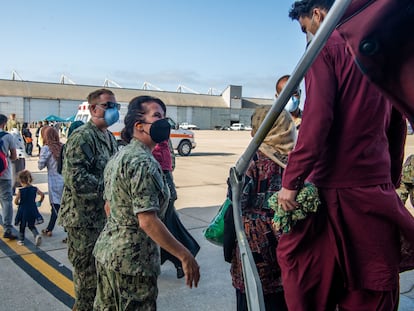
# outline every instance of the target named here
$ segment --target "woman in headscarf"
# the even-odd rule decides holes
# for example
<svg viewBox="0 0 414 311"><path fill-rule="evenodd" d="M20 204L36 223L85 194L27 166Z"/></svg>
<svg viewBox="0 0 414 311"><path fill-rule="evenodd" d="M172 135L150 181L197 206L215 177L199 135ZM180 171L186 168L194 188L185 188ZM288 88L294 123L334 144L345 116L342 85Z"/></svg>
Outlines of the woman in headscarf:
<svg viewBox="0 0 414 311"><path fill-rule="evenodd" d="M296 141L296 127L288 112L283 110L257 151L252 160L246 173L240 201L242 214L242 221L247 239L249 243L262 285L266 310L287 310L281 280L281 272L276 257L276 249L280 232L274 232L272 225L274 212L268 205L267 200L271 195L280 190L283 170L286 165L288 154L293 148ZM237 242L232 207L227 210L225 217L224 236L224 256L226 261L231 263L231 269L232 283L236 290L237 311L248 311L240 254ZM252 116L252 131L250 135L254 136L271 107L263 106L256 109ZM229 197L231 200L231 192L229 188Z"/></svg>
<svg viewBox="0 0 414 311"><path fill-rule="evenodd" d="M63 190L63 176L57 172L57 166L63 145L59 140L59 133L54 127L44 126L41 130L41 135L43 138L44 145L41 149L38 162L38 168L41 170L47 166L48 180L48 189L49 199L51 206L51 216L47 227L41 231L45 236L52 236L52 232L55 226L58 212L60 208L60 204Z"/></svg>

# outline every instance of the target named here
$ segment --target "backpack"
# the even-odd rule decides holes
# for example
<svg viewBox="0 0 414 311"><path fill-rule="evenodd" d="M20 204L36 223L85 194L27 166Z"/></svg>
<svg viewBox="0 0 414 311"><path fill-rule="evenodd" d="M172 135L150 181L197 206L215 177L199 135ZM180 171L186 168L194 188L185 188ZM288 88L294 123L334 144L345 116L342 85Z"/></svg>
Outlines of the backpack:
<svg viewBox="0 0 414 311"><path fill-rule="evenodd" d="M8 163L7 154L4 152L3 147L4 143L2 138L8 133L4 131L2 132L0 132L0 176L2 176L5 171L6 171L8 167Z"/></svg>

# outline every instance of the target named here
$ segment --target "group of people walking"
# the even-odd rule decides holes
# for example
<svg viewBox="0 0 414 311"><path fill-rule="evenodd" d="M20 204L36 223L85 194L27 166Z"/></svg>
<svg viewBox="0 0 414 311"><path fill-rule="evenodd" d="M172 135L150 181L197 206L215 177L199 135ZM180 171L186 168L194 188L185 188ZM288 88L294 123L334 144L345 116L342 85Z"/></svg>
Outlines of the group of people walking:
<svg viewBox="0 0 414 311"><path fill-rule="evenodd" d="M13 135L5 135L3 145L3 152L9 155L7 160L11 163L1 177L12 184L12 191L15 196L14 203L19 207L14 222L14 224L19 226L19 235L16 236L6 228L4 236L13 239L18 238L18 245L24 245L25 236L24 231L27 226L32 232L37 246L41 244L42 238L35 226L43 223L43 218L39 212L39 208L44 199L44 194L36 187L32 185L33 179L31 172L25 169L25 165L16 165L17 159L13 159L13 155L17 154L16 149L19 143ZM41 170L47 167L49 201L51 208L51 214L49 222L46 228L42 229L41 233L46 236L52 236L52 232L55 226L63 190L63 178L57 171L57 165L61 154L62 144L59 140L59 135L54 127L46 126L41 128L41 134L43 138L43 147L39 153L38 168ZM15 118L15 114L11 114L9 120L3 114L0 121L8 121L3 124L3 132L6 134L6 128L10 131L20 129L20 124ZM29 128L25 122L21 128L22 136L25 140L26 147L26 151L31 151L30 145L34 143L26 138L32 136ZM2 201L3 205L3 215L13 201L10 195L4 195ZM8 193L9 186L5 185L1 187L3 193ZM7 226L9 226L9 211L5 217Z"/></svg>
<svg viewBox="0 0 414 311"><path fill-rule="evenodd" d="M185 277L188 287L197 286L199 278L199 266L194 258L200 247L182 224L174 208L174 202L177 197L172 175L172 150L169 145L170 125L166 118L166 106L160 99L147 96L138 97L131 100L125 120L125 128L121 136L127 145L118 152L118 143L107 128L119 119L119 106L111 90L101 89L89 94L88 99L91 118L87 123L74 130L71 128L65 146L59 140L59 135L54 127L43 126L39 134L43 140L38 162L39 170L47 168L49 197L51 208L51 215L48 226L40 231L44 236L51 236L57 220L67 233L68 257L73 266L73 276L76 298L73 310L106 310L110 309L127 310L145 309L156 310L157 278L160 272L160 257L158 245L162 247L162 261L171 260L177 269L177 278ZM36 246L41 244L41 236L35 226L39 214L38 209L45 196L37 187L33 186L31 173L24 169L19 175L21 183L15 202L18 206L16 221L20 226L19 244L24 245L24 231L27 226L33 232ZM4 237L14 239L11 223ZM62 161L62 171L58 172L59 161Z"/></svg>

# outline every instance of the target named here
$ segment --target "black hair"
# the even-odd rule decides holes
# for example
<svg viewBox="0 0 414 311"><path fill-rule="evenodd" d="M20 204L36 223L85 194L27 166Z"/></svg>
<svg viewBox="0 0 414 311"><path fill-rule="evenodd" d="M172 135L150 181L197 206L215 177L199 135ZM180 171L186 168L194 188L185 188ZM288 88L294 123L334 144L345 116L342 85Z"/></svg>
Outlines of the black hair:
<svg viewBox="0 0 414 311"><path fill-rule="evenodd" d="M329 11L335 0L304 0L300 1L296 1L292 6L292 7L289 12L289 17L293 20L299 20L300 17L308 17L310 18L312 14L312 10L315 8L323 9L324 10Z"/></svg>
<svg viewBox="0 0 414 311"><path fill-rule="evenodd" d="M0 114L0 125L5 124L6 124L8 119L4 114Z"/></svg>
<svg viewBox="0 0 414 311"><path fill-rule="evenodd" d="M278 91L278 87L281 82L285 80L287 81L290 77L291 76L287 74L282 76L277 80L275 87L276 87L276 92L279 93L281 93Z"/></svg>
<svg viewBox="0 0 414 311"><path fill-rule="evenodd" d="M164 112L165 115L166 111L166 106L162 100L158 98L150 96L139 96L134 98L129 102L128 109L127 113L124 119L125 126L121 133L121 137L125 142L129 143L133 136L134 127L136 123L143 123L144 121L145 115L147 111L146 107L145 107L147 103L154 102L160 105Z"/></svg>

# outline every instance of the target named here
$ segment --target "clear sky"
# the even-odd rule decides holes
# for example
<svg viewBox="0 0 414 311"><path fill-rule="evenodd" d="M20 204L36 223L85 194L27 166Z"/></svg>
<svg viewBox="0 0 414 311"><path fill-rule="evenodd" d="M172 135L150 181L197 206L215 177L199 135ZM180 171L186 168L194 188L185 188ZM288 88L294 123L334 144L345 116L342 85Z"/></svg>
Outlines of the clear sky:
<svg viewBox="0 0 414 311"><path fill-rule="evenodd" d="M62 73L77 84L102 86L106 78L124 87L140 89L146 81L166 91L176 91L179 84L201 93L207 93L211 87L217 96L230 84L243 86L243 97L274 98L274 82L283 74L291 73L305 50L306 40L297 23L287 16L293 0L263 0L259 1L235 0L186 1L182 0L120 0L116 1L78 0L40 0L36 1L14 0L0 0L1 6L0 24L2 29L0 61L0 79L11 79L13 69L26 81L59 82Z"/></svg>

